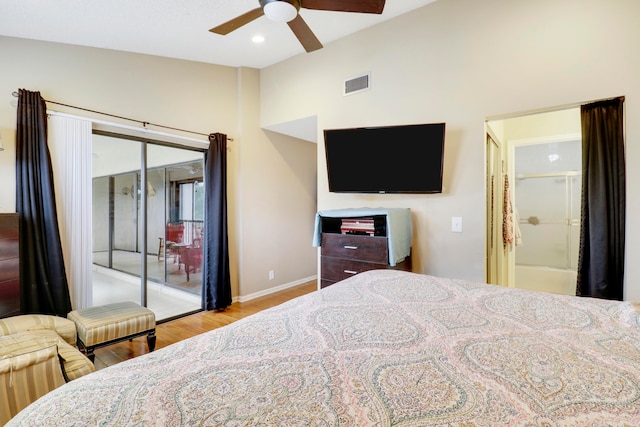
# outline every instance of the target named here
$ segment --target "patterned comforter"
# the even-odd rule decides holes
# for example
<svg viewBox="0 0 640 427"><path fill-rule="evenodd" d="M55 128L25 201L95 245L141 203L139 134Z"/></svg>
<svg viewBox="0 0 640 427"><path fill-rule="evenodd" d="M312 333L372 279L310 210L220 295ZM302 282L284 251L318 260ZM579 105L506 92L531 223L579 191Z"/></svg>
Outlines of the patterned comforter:
<svg viewBox="0 0 640 427"><path fill-rule="evenodd" d="M640 426L640 307L631 303L537 293L472 282L439 278L391 270L367 272L223 327L75 380L44 396L15 417L9 426L334 426Z"/></svg>

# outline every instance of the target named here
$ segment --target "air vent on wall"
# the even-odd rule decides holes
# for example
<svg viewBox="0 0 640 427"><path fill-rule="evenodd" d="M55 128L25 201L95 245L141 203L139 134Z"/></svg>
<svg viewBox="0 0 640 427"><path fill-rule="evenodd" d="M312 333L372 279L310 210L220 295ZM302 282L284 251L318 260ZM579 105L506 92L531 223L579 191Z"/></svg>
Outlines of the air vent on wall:
<svg viewBox="0 0 640 427"><path fill-rule="evenodd" d="M370 73L362 75L348 79L344 81L344 91L343 95L350 95L364 91L370 89Z"/></svg>

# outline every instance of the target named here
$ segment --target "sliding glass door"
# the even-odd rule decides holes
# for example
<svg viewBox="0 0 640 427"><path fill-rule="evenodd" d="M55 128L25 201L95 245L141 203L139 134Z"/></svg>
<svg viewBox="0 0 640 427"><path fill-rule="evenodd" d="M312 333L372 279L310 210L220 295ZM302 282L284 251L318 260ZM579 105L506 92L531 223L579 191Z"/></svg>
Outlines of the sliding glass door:
<svg viewBox="0 0 640 427"><path fill-rule="evenodd" d="M203 152L181 147L161 145L145 139L109 134L98 133L93 136L93 257L94 263L93 306L129 300L145 305L154 311L158 320L166 319L201 309L201 240L202 230Z"/></svg>
<svg viewBox="0 0 640 427"><path fill-rule="evenodd" d="M155 177L157 184L162 183L162 193L160 199L149 204L148 217L148 244L155 247L155 266L148 265L149 278L158 283L162 283L167 287L200 298L202 283L202 268L203 200L201 196L203 185L204 154L201 152L157 145L148 145L147 153L150 176Z"/></svg>
<svg viewBox="0 0 640 427"><path fill-rule="evenodd" d="M137 177L140 173L141 161L140 142L126 139L114 138L103 139L94 135L93 140L93 192L92 196L93 228L93 261L94 265L93 296L93 306L125 301L141 302L142 284L139 278L141 267L141 259L137 252L137 229L139 222L137 207L139 202ZM120 158L119 153L126 154Z"/></svg>

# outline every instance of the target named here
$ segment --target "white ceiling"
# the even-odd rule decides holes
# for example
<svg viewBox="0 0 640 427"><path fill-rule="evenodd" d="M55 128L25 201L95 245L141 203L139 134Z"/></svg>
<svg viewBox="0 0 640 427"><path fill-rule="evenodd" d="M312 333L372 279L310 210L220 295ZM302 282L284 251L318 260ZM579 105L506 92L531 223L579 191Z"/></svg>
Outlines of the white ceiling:
<svg viewBox="0 0 640 427"><path fill-rule="evenodd" d="M286 24L273 22L264 16L223 37L208 30L259 6L258 0L30 0L0 0L0 35L119 50L237 67L241 66L262 68L299 54L310 55L315 53L306 53ZM332 41L430 3L436 0L387 0L383 15L322 11L301 9L300 14L324 46ZM262 34L267 40L259 45L252 42L251 37Z"/></svg>

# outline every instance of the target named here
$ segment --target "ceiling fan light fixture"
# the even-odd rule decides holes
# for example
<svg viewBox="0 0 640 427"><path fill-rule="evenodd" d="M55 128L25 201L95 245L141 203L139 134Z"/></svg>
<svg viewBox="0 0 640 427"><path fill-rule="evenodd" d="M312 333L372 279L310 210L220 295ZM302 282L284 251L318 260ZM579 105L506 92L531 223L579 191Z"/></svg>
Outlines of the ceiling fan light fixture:
<svg viewBox="0 0 640 427"><path fill-rule="evenodd" d="M277 22L288 22L294 19L298 14L298 8L293 4L285 0L281 0L279 1L271 1L264 4L263 9L265 15L271 20Z"/></svg>

